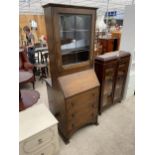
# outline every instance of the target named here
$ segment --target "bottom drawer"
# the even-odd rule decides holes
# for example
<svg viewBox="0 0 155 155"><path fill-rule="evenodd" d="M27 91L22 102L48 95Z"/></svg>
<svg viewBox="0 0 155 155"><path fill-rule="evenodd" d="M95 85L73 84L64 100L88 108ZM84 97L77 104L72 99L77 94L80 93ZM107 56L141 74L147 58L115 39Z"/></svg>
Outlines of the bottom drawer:
<svg viewBox="0 0 155 155"><path fill-rule="evenodd" d="M56 148L55 144L52 144L48 146L41 150L37 152L37 151L31 155L55 155L55 152Z"/></svg>
<svg viewBox="0 0 155 155"><path fill-rule="evenodd" d="M74 118L68 122L68 131L72 131L73 129L73 131L87 124L96 120L97 114L97 109L93 111L92 112L86 113L80 116L79 115Z"/></svg>
<svg viewBox="0 0 155 155"><path fill-rule="evenodd" d="M46 130L41 132L42 133L36 134L38 135L33 136L27 140L25 140L25 142L23 144L23 150L28 153L33 152L46 145L51 142L54 136L54 132L53 130L49 128L49 129Z"/></svg>

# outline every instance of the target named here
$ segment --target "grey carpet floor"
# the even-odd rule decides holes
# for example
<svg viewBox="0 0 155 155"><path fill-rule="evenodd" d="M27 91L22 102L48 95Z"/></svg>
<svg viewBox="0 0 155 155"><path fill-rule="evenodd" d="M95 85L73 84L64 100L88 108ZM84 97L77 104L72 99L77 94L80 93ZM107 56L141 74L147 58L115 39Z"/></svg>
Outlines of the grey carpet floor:
<svg viewBox="0 0 155 155"><path fill-rule="evenodd" d="M135 109L135 100L134 96L131 96L131 97L123 101L122 102L111 107L102 113L98 118L99 122L98 126L94 125L90 125L83 128L79 130L71 137L69 145L68 143L66 146L60 137L60 150L58 154L59 155L134 155L135 149ZM37 80L36 84L36 88L40 93L40 98L37 104L42 103L46 103L44 104L48 106L47 92L45 83Z"/></svg>

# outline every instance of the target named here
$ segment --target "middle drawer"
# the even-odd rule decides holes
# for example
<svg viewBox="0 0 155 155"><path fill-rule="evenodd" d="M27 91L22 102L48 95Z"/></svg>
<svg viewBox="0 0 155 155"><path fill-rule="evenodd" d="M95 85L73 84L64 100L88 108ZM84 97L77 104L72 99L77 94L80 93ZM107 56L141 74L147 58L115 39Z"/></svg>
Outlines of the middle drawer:
<svg viewBox="0 0 155 155"><path fill-rule="evenodd" d="M94 89L88 91L77 95L67 99L66 106L68 112L73 110L77 110L86 108L92 106L97 107L98 105L98 98L99 92L98 88L94 88Z"/></svg>

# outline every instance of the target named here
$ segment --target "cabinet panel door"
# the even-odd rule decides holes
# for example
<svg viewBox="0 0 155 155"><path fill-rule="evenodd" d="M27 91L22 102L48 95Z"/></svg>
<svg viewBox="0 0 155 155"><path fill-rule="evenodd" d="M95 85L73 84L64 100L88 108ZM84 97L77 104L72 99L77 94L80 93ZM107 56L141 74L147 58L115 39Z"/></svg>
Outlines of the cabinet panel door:
<svg viewBox="0 0 155 155"><path fill-rule="evenodd" d="M119 64L116 78L115 90L114 95L114 102L120 102L122 100L124 89L126 78L128 67L128 62L124 63L121 63Z"/></svg>
<svg viewBox="0 0 155 155"><path fill-rule="evenodd" d="M115 67L110 67L112 68L106 68L104 71L104 76L102 90L102 96L101 94L102 98L102 105L103 107L107 105L112 104L113 95L114 81L116 69Z"/></svg>
<svg viewBox="0 0 155 155"><path fill-rule="evenodd" d="M89 59L90 53L91 34L91 22L92 20L91 15L87 15L69 14L68 14L63 13L59 14L60 35L61 41L61 48L62 64L65 65L71 64L73 63L77 63L90 60Z"/></svg>

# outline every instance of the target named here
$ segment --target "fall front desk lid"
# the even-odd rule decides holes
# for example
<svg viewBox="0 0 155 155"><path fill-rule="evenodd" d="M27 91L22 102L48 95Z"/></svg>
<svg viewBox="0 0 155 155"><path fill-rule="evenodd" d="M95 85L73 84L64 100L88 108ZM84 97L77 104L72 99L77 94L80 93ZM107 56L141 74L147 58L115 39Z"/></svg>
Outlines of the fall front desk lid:
<svg viewBox="0 0 155 155"><path fill-rule="evenodd" d="M76 73L71 74L59 77L58 80L65 97L67 98L77 94L88 90L99 86L99 82L93 69L90 69Z"/></svg>

